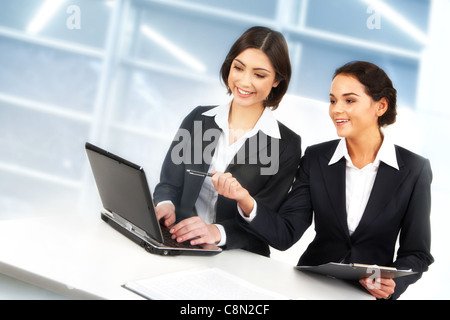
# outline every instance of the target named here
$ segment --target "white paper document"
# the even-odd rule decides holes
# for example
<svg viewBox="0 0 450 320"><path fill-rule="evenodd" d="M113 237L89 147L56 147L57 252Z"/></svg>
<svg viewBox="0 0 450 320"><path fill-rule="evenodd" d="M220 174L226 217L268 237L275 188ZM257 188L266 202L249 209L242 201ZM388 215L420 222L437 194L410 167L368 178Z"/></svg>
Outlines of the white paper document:
<svg viewBox="0 0 450 320"><path fill-rule="evenodd" d="M290 298L274 292L264 289L238 277L230 274L218 268L203 268L193 270L183 271L126 283L124 287L148 299L157 300L285 300Z"/></svg>

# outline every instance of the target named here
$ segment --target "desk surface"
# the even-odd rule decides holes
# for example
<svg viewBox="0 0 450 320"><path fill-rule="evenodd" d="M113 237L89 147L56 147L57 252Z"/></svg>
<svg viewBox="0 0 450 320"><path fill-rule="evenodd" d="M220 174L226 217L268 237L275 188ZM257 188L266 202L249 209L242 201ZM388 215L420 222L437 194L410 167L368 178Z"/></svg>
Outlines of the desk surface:
<svg viewBox="0 0 450 320"><path fill-rule="evenodd" d="M141 299L139 296L122 287L126 282L199 267L216 267L264 288L294 299L372 299L369 294L345 282L317 275L299 272L291 265L241 250L230 250L211 257L189 256L162 256L150 254L103 222L98 214L93 217L61 216L32 219L0 221L0 273L10 276L75 299Z"/></svg>

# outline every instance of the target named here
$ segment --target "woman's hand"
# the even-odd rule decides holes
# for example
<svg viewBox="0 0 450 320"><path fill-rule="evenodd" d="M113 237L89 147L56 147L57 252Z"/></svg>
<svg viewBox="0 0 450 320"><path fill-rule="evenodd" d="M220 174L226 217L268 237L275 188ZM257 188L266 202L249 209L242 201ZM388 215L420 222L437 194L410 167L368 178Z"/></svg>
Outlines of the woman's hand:
<svg viewBox="0 0 450 320"><path fill-rule="evenodd" d="M177 242L183 242L189 240L191 245L208 244L218 244L221 239L220 230L214 225L209 225L204 222L199 216L193 216L195 217L188 218L180 222L174 226L169 230L172 235L172 239L176 239Z"/></svg>
<svg viewBox="0 0 450 320"><path fill-rule="evenodd" d="M387 299L394 293L395 287L395 283L393 279L379 278L374 279L372 278L366 278L359 280L360 284L367 290L375 297L379 299Z"/></svg>
<svg viewBox="0 0 450 320"><path fill-rule="evenodd" d="M176 219L175 210L175 206L171 203L163 203L155 207L155 213L156 211L158 221L159 221L164 218L164 226L169 227L175 223Z"/></svg>
<svg viewBox="0 0 450 320"><path fill-rule="evenodd" d="M223 173L212 171L213 177L211 178L214 186L216 190L219 194L223 196L237 201L239 206L242 210L246 216L249 216L254 206L254 200L246 189L242 187L240 183L229 173Z"/></svg>

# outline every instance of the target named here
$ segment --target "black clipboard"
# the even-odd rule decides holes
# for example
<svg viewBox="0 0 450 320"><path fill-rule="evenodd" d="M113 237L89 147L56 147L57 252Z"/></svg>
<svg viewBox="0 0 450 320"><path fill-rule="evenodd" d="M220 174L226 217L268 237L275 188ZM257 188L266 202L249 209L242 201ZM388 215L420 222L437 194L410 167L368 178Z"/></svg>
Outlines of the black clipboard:
<svg viewBox="0 0 450 320"><path fill-rule="evenodd" d="M316 266L296 266L295 268L301 271L312 272L325 275L334 278L348 280L357 280L370 277L377 278L387 278L391 279L404 276L412 275L418 273L411 270L401 270L391 267L353 263L349 264L344 264L332 262Z"/></svg>

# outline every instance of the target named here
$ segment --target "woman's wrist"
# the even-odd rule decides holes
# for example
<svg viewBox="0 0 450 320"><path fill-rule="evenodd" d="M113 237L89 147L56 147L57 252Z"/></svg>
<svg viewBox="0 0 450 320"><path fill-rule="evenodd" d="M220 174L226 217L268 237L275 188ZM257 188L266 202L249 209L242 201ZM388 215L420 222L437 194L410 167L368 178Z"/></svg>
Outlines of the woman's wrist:
<svg viewBox="0 0 450 320"><path fill-rule="evenodd" d="M253 211L254 204L254 200L248 192L247 192L246 196L239 200L238 203L239 206L247 218L248 217L249 217L251 212Z"/></svg>

